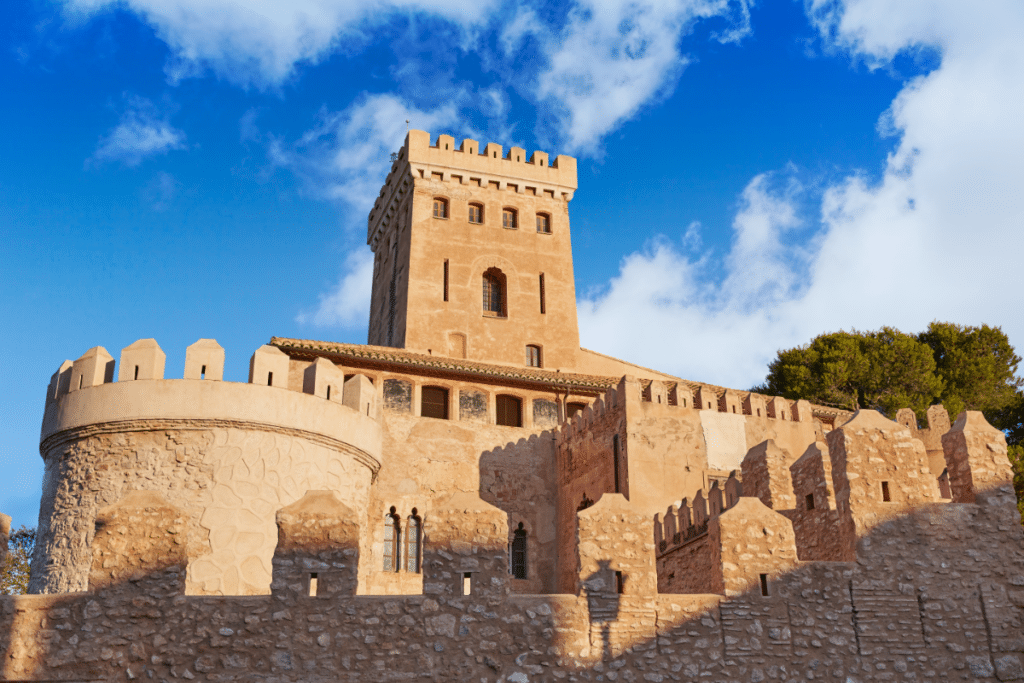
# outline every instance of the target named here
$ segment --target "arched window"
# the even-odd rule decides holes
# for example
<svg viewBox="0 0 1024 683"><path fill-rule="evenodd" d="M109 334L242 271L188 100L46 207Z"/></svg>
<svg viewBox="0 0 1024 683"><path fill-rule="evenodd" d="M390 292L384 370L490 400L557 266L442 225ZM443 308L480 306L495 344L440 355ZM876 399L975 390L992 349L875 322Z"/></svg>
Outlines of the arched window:
<svg viewBox="0 0 1024 683"><path fill-rule="evenodd" d="M527 579L527 533L522 522L520 522L517 529L515 530L510 552L511 566L511 571L513 578L520 579Z"/></svg>
<svg viewBox="0 0 1024 683"><path fill-rule="evenodd" d="M396 513L396 509L393 505L385 518L384 525L383 570L387 572L395 572L399 571L400 563L400 537L401 533L400 524L400 519Z"/></svg>
<svg viewBox="0 0 1024 683"><path fill-rule="evenodd" d="M539 212L536 216L536 227L538 233L551 234L551 225L550 216Z"/></svg>
<svg viewBox="0 0 1024 683"><path fill-rule="evenodd" d="M446 219L448 218L448 203L446 199L442 198L433 198L433 218Z"/></svg>
<svg viewBox="0 0 1024 683"><path fill-rule="evenodd" d="M493 268L486 271L483 275L483 310L485 315L496 317L506 317L505 305L506 301L505 292L505 276L498 270Z"/></svg>
<svg viewBox="0 0 1024 683"><path fill-rule="evenodd" d="M504 426L522 427L522 400L514 396L506 395L498 395L496 401L496 424Z"/></svg>
<svg viewBox="0 0 1024 683"><path fill-rule="evenodd" d="M475 223L479 224L483 223L483 205L474 203L469 205L468 219L470 223Z"/></svg>
<svg viewBox="0 0 1024 683"><path fill-rule="evenodd" d="M421 391L421 416L442 419L448 419L448 409L449 393L448 389L442 387L424 386Z"/></svg>
<svg viewBox="0 0 1024 683"><path fill-rule="evenodd" d="M517 210L510 208L504 208L502 211L502 224L505 229L515 229L518 227L517 216Z"/></svg>
<svg viewBox="0 0 1024 683"><path fill-rule="evenodd" d="M412 515L407 519L406 540L406 568L408 572L419 573L421 570L421 520L417 513L416 507L412 509Z"/></svg>
<svg viewBox="0 0 1024 683"><path fill-rule="evenodd" d="M536 345L526 345L526 365L532 367L542 367L541 358L541 348Z"/></svg>

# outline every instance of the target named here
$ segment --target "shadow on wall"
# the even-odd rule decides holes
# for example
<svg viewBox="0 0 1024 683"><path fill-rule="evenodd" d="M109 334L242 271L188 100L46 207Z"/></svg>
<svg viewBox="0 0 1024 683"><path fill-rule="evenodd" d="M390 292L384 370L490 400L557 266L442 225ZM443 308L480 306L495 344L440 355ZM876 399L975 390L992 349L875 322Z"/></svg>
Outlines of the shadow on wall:
<svg viewBox="0 0 1024 683"><path fill-rule="evenodd" d="M7 680L125 681L189 679L233 681L383 681L418 678L516 683L558 679L645 681L694 680L792 681L799 680L877 681L947 679L982 681L1024 680L1024 541L1011 484L998 478L1005 457L993 432L980 427L949 447L953 464L970 464L970 471L954 468L954 503L919 501L896 513L859 518L851 562L802 562L795 557L795 535L787 518L748 496L718 516L721 590L705 594L658 594L652 519L617 494L607 494L577 515L577 593L564 595L511 595L507 570L508 513L471 494L459 494L435 509L424 539L424 596L354 596L354 587L356 518L328 492L313 492L277 515L279 538L272 596L236 597L183 596L183 578L191 548L185 516L152 493L133 495L103 512L89 593L0 597L0 678ZM336 591L311 591L307 575L337 570ZM837 489L837 498L855 505L861 492ZM848 446L865 436L850 432Z"/></svg>
<svg viewBox="0 0 1024 683"><path fill-rule="evenodd" d="M479 460L479 498L506 512L508 526L511 532L507 543L513 544L516 530L523 532L524 555L516 557L525 564L515 567L511 590L516 593L551 593L555 591L555 573L556 551L554 529L556 487L554 431L548 430L481 453Z"/></svg>

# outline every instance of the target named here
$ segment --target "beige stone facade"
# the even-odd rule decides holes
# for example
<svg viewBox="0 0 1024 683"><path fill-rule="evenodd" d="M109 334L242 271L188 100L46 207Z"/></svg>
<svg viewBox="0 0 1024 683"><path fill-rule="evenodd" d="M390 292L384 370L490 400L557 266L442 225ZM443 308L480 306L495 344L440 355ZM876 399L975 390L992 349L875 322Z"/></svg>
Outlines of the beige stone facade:
<svg viewBox="0 0 1024 683"><path fill-rule="evenodd" d="M1024 679L1024 547L1003 436L974 412L951 424L940 405L932 408L926 430L901 413L895 423L870 410L855 413L688 381L579 348L567 207L576 189L575 159L462 141L411 130L370 216L368 238L376 258L368 345L275 338L252 354L248 383L223 382L224 349L208 338L188 347L182 379L165 378L165 354L154 339L125 347L118 362L101 346L59 366L47 391L40 447L46 470L30 596L0 598L0 680L433 681L895 681Z"/></svg>

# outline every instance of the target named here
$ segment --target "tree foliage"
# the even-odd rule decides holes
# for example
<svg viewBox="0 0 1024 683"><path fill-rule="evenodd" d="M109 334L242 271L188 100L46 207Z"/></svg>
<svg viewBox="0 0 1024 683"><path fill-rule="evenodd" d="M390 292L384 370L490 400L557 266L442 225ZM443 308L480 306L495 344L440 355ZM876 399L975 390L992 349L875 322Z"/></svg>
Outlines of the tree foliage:
<svg viewBox="0 0 1024 683"><path fill-rule="evenodd" d="M898 409L910 407L922 421L930 404L943 403L953 419L963 410L981 410L995 427L1007 428L1014 415L1012 409L1017 400L1023 408L1016 371L1020 360L1001 329L986 325L971 327L933 321L925 332L912 336L889 326L873 332L846 331L819 335L807 345L780 351L770 366L766 381L754 391L848 409L871 408L893 417Z"/></svg>
<svg viewBox="0 0 1024 683"><path fill-rule="evenodd" d="M0 594L13 595L22 595L27 593L32 555L34 550L36 530L23 525L11 534L8 545L8 554L0 569Z"/></svg>

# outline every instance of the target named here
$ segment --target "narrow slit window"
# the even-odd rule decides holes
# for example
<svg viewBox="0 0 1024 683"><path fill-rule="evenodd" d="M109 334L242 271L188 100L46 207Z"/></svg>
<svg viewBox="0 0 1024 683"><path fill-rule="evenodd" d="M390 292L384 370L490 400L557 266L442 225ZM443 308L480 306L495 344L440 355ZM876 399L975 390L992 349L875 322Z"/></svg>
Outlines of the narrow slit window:
<svg viewBox="0 0 1024 683"><path fill-rule="evenodd" d="M407 522L406 537L407 541L406 546L406 568L408 572L417 573L421 572L421 558L420 554L421 540L421 521L414 507L413 515L408 518Z"/></svg>
<svg viewBox="0 0 1024 683"><path fill-rule="evenodd" d="M545 277L544 273L539 273L539 294L540 314L546 314L546 298Z"/></svg>
<svg viewBox="0 0 1024 683"><path fill-rule="evenodd" d="M614 483L614 493L620 493L620 477L619 473L620 467L620 439L618 433L613 436L613 461Z"/></svg>
<svg viewBox="0 0 1024 683"><path fill-rule="evenodd" d="M267 383L268 386L273 386L273 372L268 372L268 376Z"/></svg>
<svg viewBox="0 0 1024 683"><path fill-rule="evenodd" d="M510 555L511 561L511 571L513 578L520 579L527 579L527 533L521 521L514 533Z"/></svg>
<svg viewBox="0 0 1024 683"><path fill-rule="evenodd" d="M311 597L316 597L318 592L318 573L311 573L309 576L309 584L308 595Z"/></svg>
<svg viewBox="0 0 1024 683"><path fill-rule="evenodd" d="M449 260L445 258L443 269L443 301L448 303L449 299Z"/></svg>
<svg viewBox="0 0 1024 683"><path fill-rule="evenodd" d="M384 531L383 564L383 570L387 572L398 572L400 565L399 560L400 544L400 524L395 507L391 507L389 513L385 519Z"/></svg>
<svg viewBox="0 0 1024 683"><path fill-rule="evenodd" d="M891 502L891 497L889 483L888 481L881 482L882 496L883 502Z"/></svg>
<svg viewBox="0 0 1024 683"><path fill-rule="evenodd" d="M326 399L329 400L330 400L331 394L331 387L329 386L327 386L326 391Z"/></svg>
<svg viewBox="0 0 1024 683"><path fill-rule="evenodd" d="M78 389L82 389L83 387L84 375L80 375Z"/></svg>
<svg viewBox="0 0 1024 683"><path fill-rule="evenodd" d="M467 596L471 595L472 589L472 572L464 572L462 575L462 595Z"/></svg>
<svg viewBox="0 0 1024 683"><path fill-rule="evenodd" d="M201 368L201 379L205 379L206 371L206 365L203 365Z"/></svg>
<svg viewBox="0 0 1024 683"><path fill-rule="evenodd" d="M763 573L759 575L760 581L760 588L762 596L769 596L768 574Z"/></svg>
<svg viewBox="0 0 1024 683"><path fill-rule="evenodd" d="M806 509L810 511L815 509L814 497L813 493L811 493L806 495L805 499L806 505Z"/></svg>
<svg viewBox="0 0 1024 683"><path fill-rule="evenodd" d="M138 380L139 372L139 367L137 364L134 368L134 380Z"/></svg>
<svg viewBox="0 0 1024 683"><path fill-rule="evenodd" d="M615 571L615 585L617 594L624 594L624 576L622 571Z"/></svg>

